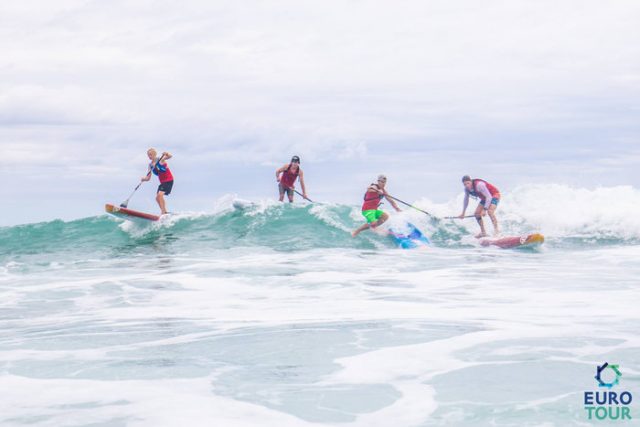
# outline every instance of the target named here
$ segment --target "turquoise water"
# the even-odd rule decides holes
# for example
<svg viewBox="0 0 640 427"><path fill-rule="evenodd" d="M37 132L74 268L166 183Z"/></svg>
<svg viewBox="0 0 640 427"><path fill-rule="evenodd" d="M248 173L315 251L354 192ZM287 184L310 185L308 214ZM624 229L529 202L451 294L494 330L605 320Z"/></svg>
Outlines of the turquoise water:
<svg viewBox="0 0 640 427"><path fill-rule="evenodd" d="M623 375L619 388L639 392L640 322L638 289L640 273L640 225L619 203L635 203L636 190L616 187L569 200L561 187L552 194L560 213L549 215L535 203L539 189L532 187L513 195L500 209L506 233L544 232L548 241L536 249L508 250L480 247L472 236L476 230L473 222L434 221L417 212L404 212L391 221L415 223L434 243L428 250L399 250L389 238L368 232L353 240L348 233L361 222L357 207L340 205L284 205L263 201L234 208L230 198L219 202L209 213L181 213L156 224L134 224L102 215L69 222L58 221L0 228L0 387L6 391L0 401L0 424L47 426L271 425L300 426L589 425L582 403L582 392L595 389L595 364L619 362ZM421 207L442 216L459 207L457 199L445 204L417 201ZM591 203L599 197L609 198L607 206Z"/></svg>

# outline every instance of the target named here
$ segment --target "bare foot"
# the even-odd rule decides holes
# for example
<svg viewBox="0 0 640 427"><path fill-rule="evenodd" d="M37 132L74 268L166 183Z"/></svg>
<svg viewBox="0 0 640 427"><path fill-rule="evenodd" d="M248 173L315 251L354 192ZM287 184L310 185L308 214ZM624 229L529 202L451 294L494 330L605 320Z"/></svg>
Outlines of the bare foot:
<svg viewBox="0 0 640 427"><path fill-rule="evenodd" d="M485 233L480 233L476 235L475 238L479 238L478 239L480 238L487 237L487 234Z"/></svg>

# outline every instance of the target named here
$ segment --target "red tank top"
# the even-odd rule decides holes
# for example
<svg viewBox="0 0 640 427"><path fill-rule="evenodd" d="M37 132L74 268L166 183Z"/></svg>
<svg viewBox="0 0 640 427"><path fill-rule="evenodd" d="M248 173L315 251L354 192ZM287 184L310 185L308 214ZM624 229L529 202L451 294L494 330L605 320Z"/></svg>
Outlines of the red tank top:
<svg viewBox="0 0 640 427"><path fill-rule="evenodd" d="M153 173L159 177L159 179L160 183L164 183L166 182L173 181L174 179L172 174L167 163L163 165L159 164L157 166L152 169Z"/></svg>
<svg viewBox="0 0 640 427"><path fill-rule="evenodd" d="M362 206L362 211L371 210L377 210L384 196L375 191L374 191L368 189L364 196L364 202ZM375 183L371 185L379 188Z"/></svg>
<svg viewBox="0 0 640 427"><path fill-rule="evenodd" d="M483 182L486 186L492 197L493 198L500 199L500 193L498 189L494 186L486 181L481 179L473 179L472 182L473 191L470 192L471 195L475 197L479 197L483 202L485 199L484 195L476 191L477 187L476 187L478 182Z"/></svg>
<svg viewBox="0 0 640 427"><path fill-rule="evenodd" d="M298 168L295 172L290 172L289 169L291 168L291 164L289 164L288 168L283 172L281 177L280 180L281 185L286 188L293 188L294 183L295 181L298 177L300 169Z"/></svg>

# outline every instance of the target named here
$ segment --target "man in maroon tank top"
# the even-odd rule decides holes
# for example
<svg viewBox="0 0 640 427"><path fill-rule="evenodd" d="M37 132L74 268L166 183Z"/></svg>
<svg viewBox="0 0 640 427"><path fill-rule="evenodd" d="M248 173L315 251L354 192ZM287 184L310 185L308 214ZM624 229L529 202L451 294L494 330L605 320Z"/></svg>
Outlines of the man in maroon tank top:
<svg viewBox="0 0 640 427"><path fill-rule="evenodd" d="M294 186L296 179L299 179L302 191L302 196L304 199L308 199L305 185L303 172L299 165L300 165L300 158L297 156L293 156L290 163L286 164L280 168L276 170L276 178L278 183L279 193L279 201L283 202L285 192L286 192L290 203L293 202L294 196Z"/></svg>

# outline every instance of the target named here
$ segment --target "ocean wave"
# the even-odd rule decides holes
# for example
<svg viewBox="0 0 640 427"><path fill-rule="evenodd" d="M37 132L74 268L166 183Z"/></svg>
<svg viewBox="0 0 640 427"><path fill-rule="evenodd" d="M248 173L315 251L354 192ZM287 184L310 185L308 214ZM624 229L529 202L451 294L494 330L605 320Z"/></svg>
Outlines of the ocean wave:
<svg viewBox="0 0 640 427"><path fill-rule="evenodd" d="M142 224L129 222L103 215L66 222L58 220L47 222L0 228L0 256L9 257L8 261L18 256L35 256L48 253L76 253L112 255L140 248L177 245L179 249L189 252L193 249L223 249L239 246L266 247L276 251L289 251L324 248L380 249L393 247L393 241L373 233L364 233L354 240L349 232L363 222L358 206L335 204L287 204L271 200L249 201L229 195L218 200L212 213L188 212L173 215L155 223ZM599 188L591 190L560 185L532 185L517 188L511 193L504 194L498 212L504 234L544 233L549 242L577 245L622 244L635 243L640 240L640 218L634 214L635 207L640 205L640 191L628 186ZM469 236L478 231L474 218L462 220L434 220L415 210L405 209L401 214L392 213L391 223L412 222L427 234L436 246L464 246L473 241ZM435 203L425 198L414 202L417 206L440 217L457 214L462 204L462 195L444 203Z"/></svg>

